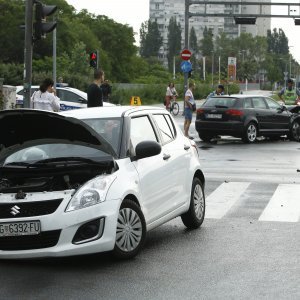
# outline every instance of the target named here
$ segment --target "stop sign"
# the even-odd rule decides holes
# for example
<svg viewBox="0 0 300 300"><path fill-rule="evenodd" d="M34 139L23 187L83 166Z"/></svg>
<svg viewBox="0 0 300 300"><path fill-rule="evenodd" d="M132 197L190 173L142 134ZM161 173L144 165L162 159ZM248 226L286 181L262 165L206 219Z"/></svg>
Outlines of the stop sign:
<svg viewBox="0 0 300 300"><path fill-rule="evenodd" d="M181 55L182 60L189 60L192 54L190 50L187 49L183 49L185 50L182 50Z"/></svg>

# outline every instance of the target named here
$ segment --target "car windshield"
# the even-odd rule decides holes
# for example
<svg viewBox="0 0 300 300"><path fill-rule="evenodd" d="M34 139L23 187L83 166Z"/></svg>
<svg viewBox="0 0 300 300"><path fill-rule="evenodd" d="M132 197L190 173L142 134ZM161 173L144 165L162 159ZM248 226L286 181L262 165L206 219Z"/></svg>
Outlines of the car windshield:
<svg viewBox="0 0 300 300"><path fill-rule="evenodd" d="M89 125L91 127L109 143L117 154L119 151L121 136L120 138L121 128L121 118L102 118L100 119L83 119L82 121Z"/></svg>
<svg viewBox="0 0 300 300"><path fill-rule="evenodd" d="M230 108L234 106L236 102L237 99L235 98L217 97L213 97L208 99L207 99L203 105L203 107L219 107Z"/></svg>
<svg viewBox="0 0 300 300"><path fill-rule="evenodd" d="M94 160L103 160L111 157L110 154L97 149L85 146L70 144L56 143L58 144L45 144L37 145L20 150L14 153L7 157L3 165L3 166L11 164L16 165L20 164L21 165L34 163L38 161L49 160L59 158L78 158Z"/></svg>

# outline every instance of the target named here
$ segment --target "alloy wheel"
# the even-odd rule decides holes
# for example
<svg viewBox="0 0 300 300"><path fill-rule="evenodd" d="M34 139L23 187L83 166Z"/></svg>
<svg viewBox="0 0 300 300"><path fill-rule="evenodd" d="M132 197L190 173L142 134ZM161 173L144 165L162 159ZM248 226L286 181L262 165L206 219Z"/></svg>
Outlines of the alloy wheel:
<svg viewBox="0 0 300 300"><path fill-rule="evenodd" d="M294 140L299 141L300 139L300 126L298 122L294 122L292 128L292 135Z"/></svg>
<svg viewBox="0 0 300 300"><path fill-rule="evenodd" d="M194 200L194 207L195 213L197 218L200 219L203 217L204 211L205 202L202 188L201 187L198 183L195 187L194 192L194 196L193 194Z"/></svg>
<svg viewBox="0 0 300 300"><path fill-rule="evenodd" d="M255 125L254 124L250 124L247 129L247 137L249 142L254 142L256 140L257 134L257 130Z"/></svg>

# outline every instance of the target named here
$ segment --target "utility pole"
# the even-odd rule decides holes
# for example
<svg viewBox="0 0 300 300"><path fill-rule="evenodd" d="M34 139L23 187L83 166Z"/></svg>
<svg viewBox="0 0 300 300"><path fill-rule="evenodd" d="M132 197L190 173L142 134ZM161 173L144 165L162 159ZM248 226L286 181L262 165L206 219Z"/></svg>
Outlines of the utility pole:
<svg viewBox="0 0 300 300"><path fill-rule="evenodd" d="M25 64L25 70L24 91L24 96L23 100L24 108L29 108L30 106L30 102L32 78L32 66L33 32L32 26L33 20L33 4L34 0L28 0L26 1L25 12L25 53L24 51L25 57L24 56Z"/></svg>
<svg viewBox="0 0 300 300"><path fill-rule="evenodd" d="M184 47L185 49L189 49L189 35L189 10L190 0L185 0L185 34ZM188 73L186 72L184 72L184 96L188 88Z"/></svg>

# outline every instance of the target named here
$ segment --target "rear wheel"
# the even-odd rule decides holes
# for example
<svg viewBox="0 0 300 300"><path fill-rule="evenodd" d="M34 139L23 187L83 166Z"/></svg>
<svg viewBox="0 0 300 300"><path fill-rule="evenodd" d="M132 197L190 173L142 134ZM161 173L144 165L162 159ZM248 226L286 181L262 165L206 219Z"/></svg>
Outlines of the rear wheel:
<svg viewBox="0 0 300 300"><path fill-rule="evenodd" d="M298 121L294 121L292 124L291 130L289 135L289 139L292 140L296 141L300 141L300 125Z"/></svg>
<svg viewBox="0 0 300 300"><path fill-rule="evenodd" d="M171 112L174 116L178 115L179 111L179 104L177 102L173 102L171 106Z"/></svg>
<svg viewBox="0 0 300 300"><path fill-rule="evenodd" d="M257 127L255 123L251 122L246 126L246 128L244 134L244 136L242 138L243 141L247 143L254 143L256 140L258 132L257 131Z"/></svg>
<svg viewBox="0 0 300 300"><path fill-rule="evenodd" d="M117 258L122 259L128 259L133 257L138 254L143 245L145 241L146 235L146 225L144 217L142 212L140 208L133 200L125 199L122 204L120 208L118 217L116 233L116 239L115 246L113 251L113 255Z"/></svg>
<svg viewBox="0 0 300 300"><path fill-rule="evenodd" d="M205 197L203 187L201 182L198 178L194 178L193 181L191 194L190 199L190 206L188 211L182 215L181 216L182 221L187 228L191 229L195 229L199 227L200 227L203 222L205 214Z"/></svg>

